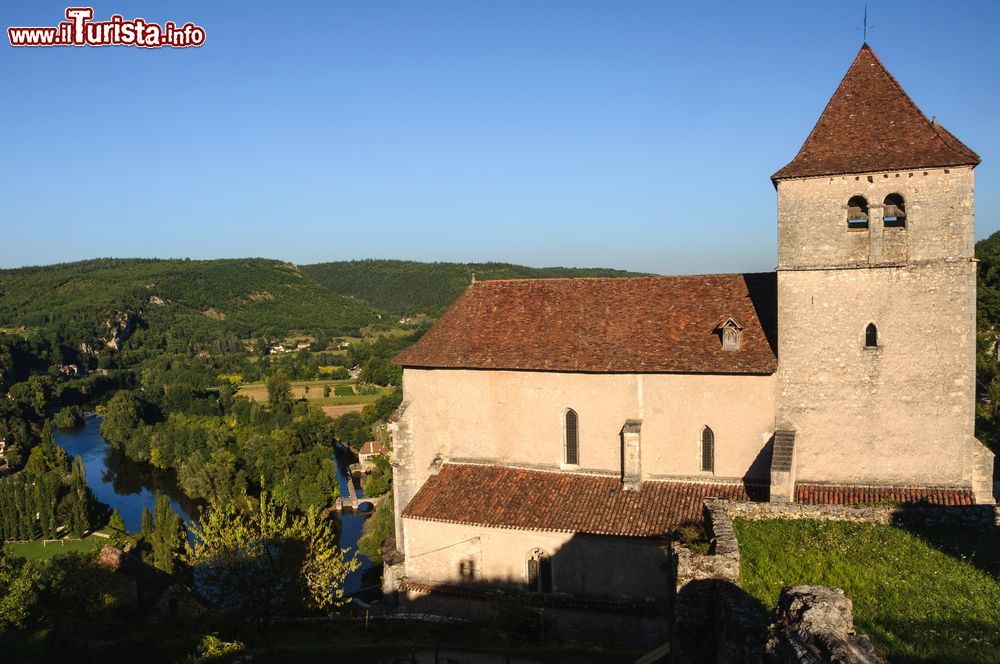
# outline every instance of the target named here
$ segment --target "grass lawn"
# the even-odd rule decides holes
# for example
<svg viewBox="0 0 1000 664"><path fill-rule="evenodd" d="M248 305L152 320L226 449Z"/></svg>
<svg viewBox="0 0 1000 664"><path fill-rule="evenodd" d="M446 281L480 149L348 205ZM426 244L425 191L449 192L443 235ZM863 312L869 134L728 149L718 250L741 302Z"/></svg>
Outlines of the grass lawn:
<svg viewBox="0 0 1000 664"><path fill-rule="evenodd" d="M48 559L61 554L73 552L89 552L101 548L111 540L98 537L90 536L82 540L72 540L56 543L43 544L41 539L23 543L5 543L5 550L13 556L38 559Z"/></svg>
<svg viewBox="0 0 1000 664"><path fill-rule="evenodd" d="M925 527L909 529L883 525L809 521L736 521L734 525L741 549L741 586L771 612L783 585L814 584L843 588L853 604L857 630L868 635L890 662L994 663L1000 661L1000 527Z"/></svg>
<svg viewBox="0 0 1000 664"><path fill-rule="evenodd" d="M352 385L336 385L334 388L335 396L341 397L354 396L355 392Z"/></svg>

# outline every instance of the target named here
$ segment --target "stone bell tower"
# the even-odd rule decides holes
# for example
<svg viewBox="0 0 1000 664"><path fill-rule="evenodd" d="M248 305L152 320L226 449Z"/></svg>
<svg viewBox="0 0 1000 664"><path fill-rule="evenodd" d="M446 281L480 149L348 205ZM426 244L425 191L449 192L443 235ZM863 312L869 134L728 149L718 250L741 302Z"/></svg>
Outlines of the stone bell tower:
<svg viewBox="0 0 1000 664"><path fill-rule="evenodd" d="M778 193L778 386L774 461L772 465L772 500L794 500L797 483L887 487L942 487L971 489L977 502L992 502L992 453L974 438L976 319L976 272L973 231L975 153L918 108L865 43L794 160L771 177Z"/></svg>

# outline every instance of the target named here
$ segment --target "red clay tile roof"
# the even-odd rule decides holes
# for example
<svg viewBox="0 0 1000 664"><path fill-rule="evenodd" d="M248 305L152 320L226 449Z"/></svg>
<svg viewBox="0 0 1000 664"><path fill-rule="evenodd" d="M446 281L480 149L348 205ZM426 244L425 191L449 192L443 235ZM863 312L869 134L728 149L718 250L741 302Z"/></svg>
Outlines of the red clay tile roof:
<svg viewBox="0 0 1000 664"><path fill-rule="evenodd" d="M824 504L841 505L876 504L886 502L910 504L920 503L953 506L967 506L977 504L971 489L952 488L839 486L833 485L798 483L796 487L796 502L808 504Z"/></svg>
<svg viewBox="0 0 1000 664"><path fill-rule="evenodd" d="M928 120L866 44L862 48L794 160L771 176L773 181L789 178L966 165L975 166L981 161L978 156L942 127Z"/></svg>
<svg viewBox="0 0 1000 664"><path fill-rule="evenodd" d="M777 362L774 340L776 325L776 279L774 273L667 277L510 280L484 281L472 284L428 333L394 359L404 367L499 369L582 372L769 374L776 370ZM742 326L739 350L723 351L717 327L730 316Z"/></svg>
<svg viewBox="0 0 1000 664"><path fill-rule="evenodd" d="M378 454L387 455L391 454L391 450L386 447L379 441L366 441L358 453L362 455L369 454Z"/></svg>
<svg viewBox="0 0 1000 664"><path fill-rule="evenodd" d="M667 536L680 525L702 521L703 499L710 497L733 500L767 499L767 487L747 487L739 483L644 481L639 491L623 491L620 478L568 472L553 472L488 465L447 463L423 485L403 511L404 518L455 523L499 528L643 537Z"/></svg>

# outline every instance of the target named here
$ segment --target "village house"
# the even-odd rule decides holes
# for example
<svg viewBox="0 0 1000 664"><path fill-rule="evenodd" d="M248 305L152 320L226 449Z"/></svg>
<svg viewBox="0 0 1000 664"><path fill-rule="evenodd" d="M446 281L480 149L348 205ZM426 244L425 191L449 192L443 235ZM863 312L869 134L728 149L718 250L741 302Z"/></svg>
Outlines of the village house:
<svg viewBox="0 0 1000 664"><path fill-rule="evenodd" d="M374 457L380 456L391 457L391 450L377 440L372 440L364 443L358 453L359 462L362 472L369 472L372 467Z"/></svg>
<svg viewBox="0 0 1000 664"><path fill-rule="evenodd" d="M859 53L795 158L771 177L777 193L778 264L775 273L662 277L475 281L428 333L395 359L403 368L403 401L393 428L396 548L385 578L404 603L431 611L473 613L476 601L494 587L524 593L568 632L603 630L651 642L663 636L654 617L673 593L662 546L678 527L701 519L704 497L818 503L922 502L964 505L992 502L993 454L974 437L976 282L973 230L973 172L980 158L933 119L926 118L866 44ZM605 612L599 623L579 618L588 611Z"/></svg>

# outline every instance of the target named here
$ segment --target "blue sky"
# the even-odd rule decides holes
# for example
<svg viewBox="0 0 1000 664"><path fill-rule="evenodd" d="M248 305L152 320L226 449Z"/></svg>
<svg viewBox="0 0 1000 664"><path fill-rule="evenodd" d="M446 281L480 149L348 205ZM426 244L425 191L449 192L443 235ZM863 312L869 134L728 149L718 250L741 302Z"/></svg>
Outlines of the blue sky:
<svg viewBox="0 0 1000 664"><path fill-rule="evenodd" d="M116 13L160 23L193 21L207 29L207 43L199 49L72 48L16 49L0 44L4 91L0 112L4 160L0 160L0 267L108 256L213 257L266 256L301 263L371 257L458 261L498 260L534 265L605 266L667 274L772 270L776 260L775 193L768 177L793 157L860 47L863 1L803 2L481 1L149 2L120 0L93 4L98 20ZM869 1L870 44L918 105L984 157L977 171L977 239L1000 229L1000 39L1000 2ZM56 25L67 3L34 0L0 5L2 25Z"/></svg>

